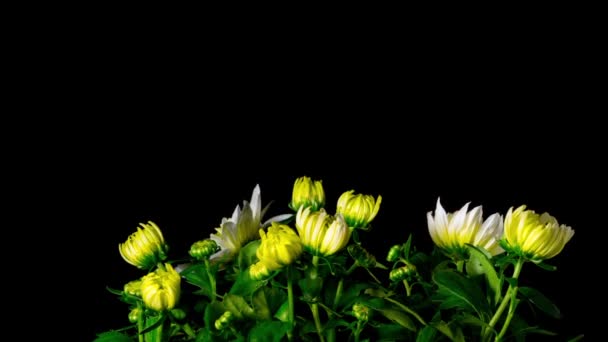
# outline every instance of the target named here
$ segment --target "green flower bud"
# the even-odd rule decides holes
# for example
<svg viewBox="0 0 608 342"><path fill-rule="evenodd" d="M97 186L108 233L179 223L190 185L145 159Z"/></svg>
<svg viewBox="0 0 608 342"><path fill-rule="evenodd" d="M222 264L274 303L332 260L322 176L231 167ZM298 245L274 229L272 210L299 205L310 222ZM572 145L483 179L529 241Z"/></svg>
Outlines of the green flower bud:
<svg viewBox="0 0 608 342"><path fill-rule="evenodd" d="M142 278L141 292L144 304L149 308L159 312L166 310L170 310L174 308L178 301L180 296L180 289L181 277L173 268L170 264L166 264L161 269L160 267L154 272L152 272Z"/></svg>
<svg viewBox="0 0 608 342"><path fill-rule="evenodd" d="M216 329L219 330L223 330L228 327L232 320L233 320L233 316L232 312L228 311L226 311L216 320L214 324Z"/></svg>
<svg viewBox="0 0 608 342"><path fill-rule="evenodd" d="M177 320L183 320L186 316L186 314L184 310L177 308L175 308L170 311L172 316Z"/></svg>
<svg viewBox="0 0 608 342"><path fill-rule="evenodd" d="M220 249L216 242L207 238L206 240L196 241L191 247L189 253L192 257L200 261L208 259L212 254L216 253Z"/></svg>
<svg viewBox="0 0 608 342"><path fill-rule="evenodd" d="M353 313L354 315L359 321L366 322L369 320L370 313L370 309L366 306L362 304L358 303L355 303L352 308Z"/></svg>
<svg viewBox="0 0 608 342"><path fill-rule="evenodd" d="M388 253L386 260L390 262L393 262L399 259L400 254L402 250L402 246L400 245L395 245L393 246L392 246Z"/></svg>
<svg viewBox="0 0 608 342"><path fill-rule="evenodd" d="M141 297L141 287L142 281L143 280L140 279L132 281L124 285L124 292L130 295L134 296Z"/></svg>
<svg viewBox="0 0 608 342"><path fill-rule="evenodd" d="M134 323L138 322L140 315L144 312L139 308L135 308L131 310L128 316L129 321L132 323Z"/></svg>
<svg viewBox="0 0 608 342"><path fill-rule="evenodd" d="M401 281L412 276L416 274L416 270L415 266L411 265L406 265L393 270L389 273L389 277L391 281L396 282Z"/></svg>
<svg viewBox="0 0 608 342"><path fill-rule="evenodd" d="M366 268L373 267L376 265L376 261L375 257L362 247L357 244L352 244L347 249L352 258L360 265Z"/></svg>
<svg viewBox="0 0 608 342"><path fill-rule="evenodd" d="M313 181L308 177L305 176L300 178L296 179L293 189L292 200L289 206L292 210L297 211L302 207L310 207L312 211L316 211L323 207L325 203L325 196L321 181Z"/></svg>

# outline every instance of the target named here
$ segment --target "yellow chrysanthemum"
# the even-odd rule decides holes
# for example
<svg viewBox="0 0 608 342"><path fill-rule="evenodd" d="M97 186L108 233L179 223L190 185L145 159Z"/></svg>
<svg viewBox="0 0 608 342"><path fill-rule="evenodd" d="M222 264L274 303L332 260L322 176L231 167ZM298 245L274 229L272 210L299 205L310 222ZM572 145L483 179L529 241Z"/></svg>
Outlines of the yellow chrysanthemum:
<svg viewBox="0 0 608 342"><path fill-rule="evenodd" d="M149 269L158 263L166 259L166 253L168 248L165 242L161 231L157 225L150 220L147 224L140 223L141 227L138 227L136 232L130 235L125 243L119 244L119 251L124 260L133 265L142 269Z"/></svg>
<svg viewBox="0 0 608 342"><path fill-rule="evenodd" d="M259 261L250 268L250 276L255 279L259 279L270 274L270 273L294 262L300 255L303 249L301 241L299 237L289 226L273 222L266 234L262 228L259 232L261 239L261 243L256 252Z"/></svg>
<svg viewBox="0 0 608 342"><path fill-rule="evenodd" d="M559 254L574 234L574 230L568 226L559 224L556 218L546 213L540 215L531 210L525 210L527 206L523 205L515 210L511 207L506 215L504 223L505 230L504 241L507 249L536 262L551 258Z"/></svg>
<svg viewBox="0 0 608 342"><path fill-rule="evenodd" d="M338 214L335 218L327 214L323 208L319 211L314 211L309 207L300 207L296 216L296 227L303 245L312 254L318 256L318 255L329 256L339 251L347 245L350 239L351 231L341 215Z"/></svg>
<svg viewBox="0 0 608 342"><path fill-rule="evenodd" d="M312 181L311 178L304 176L296 179L293 189L292 200L289 206L292 210L297 211L302 207L310 207L313 211L317 211L325 205L325 194L321 181Z"/></svg>
<svg viewBox="0 0 608 342"><path fill-rule="evenodd" d="M354 194L354 190L351 190L343 193L340 197L337 204L337 213L342 215L347 224L352 228L366 228L369 224L376 216L379 210L382 199L380 195L375 201L372 195Z"/></svg>
<svg viewBox="0 0 608 342"><path fill-rule="evenodd" d="M434 243L449 254L456 255L462 255L466 250L466 244L482 247L492 255L500 254L505 251L499 246L499 241L503 233L502 217L497 213L490 215L484 222L482 216L482 207L478 206L469 211L468 208L470 203L466 203L461 209L453 213L447 213L441 205L440 200L438 198L434 216L429 212L427 213L428 229Z"/></svg>
<svg viewBox="0 0 608 342"><path fill-rule="evenodd" d="M144 304L149 308L159 312L161 311L173 309L179 300L180 294L180 286L181 280L180 276L173 268L170 264L165 264L164 267L160 267L154 272L152 272L142 278L141 290L141 294Z"/></svg>

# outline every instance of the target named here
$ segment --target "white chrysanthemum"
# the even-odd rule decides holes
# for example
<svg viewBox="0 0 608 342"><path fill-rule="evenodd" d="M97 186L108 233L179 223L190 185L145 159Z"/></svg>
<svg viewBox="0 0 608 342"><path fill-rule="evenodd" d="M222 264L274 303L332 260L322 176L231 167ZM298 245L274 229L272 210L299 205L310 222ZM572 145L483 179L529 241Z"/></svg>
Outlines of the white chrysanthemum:
<svg viewBox="0 0 608 342"><path fill-rule="evenodd" d="M220 227L216 229L216 233L210 235L210 239L216 242L221 250L210 257L210 261L219 260L229 260L248 242L259 238L259 229L266 226L272 222L285 220L293 215L291 214L278 215L261 224L261 221L269 206L262 209L261 204L261 193L259 185L255 185L250 202L244 201L242 210L238 204L230 218L223 218Z"/></svg>
<svg viewBox="0 0 608 342"><path fill-rule="evenodd" d="M440 200L438 198L434 216L429 212L427 213L428 229L434 243L439 247L451 254L462 254L465 250L465 245L469 244L483 248L488 251L491 255L496 255L505 251L500 247L499 242L503 234L503 223L501 215L497 213L489 216L484 222L482 216L482 206L478 206L469 211L468 208L470 203L466 203L461 209L453 213L447 213L441 205Z"/></svg>

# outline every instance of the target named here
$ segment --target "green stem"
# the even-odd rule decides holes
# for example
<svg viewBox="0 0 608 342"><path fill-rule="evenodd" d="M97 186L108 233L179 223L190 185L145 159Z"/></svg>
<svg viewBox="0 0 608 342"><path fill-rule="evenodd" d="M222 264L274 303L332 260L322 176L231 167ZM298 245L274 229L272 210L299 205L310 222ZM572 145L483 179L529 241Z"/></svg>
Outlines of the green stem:
<svg viewBox="0 0 608 342"><path fill-rule="evenodd" d="M317 303L310 304L317 333L321 342L325 342L324 335L323 337L322 327L319 314L319 307ZM311 278L315 280L318 275L317 268L318 270L319 257L317 256L313 256L312 261L313 269L311 273Z"/></svg>
<svg viewBox="0 0 608 342"><path fill-rule="evenodd" d="M205 259L204 264L205 262L205 267L208 278L210 283L211 291L211 298L210 298L212 303L216 301L216 296L217 298L216 291L216 283L215 276L211 273L210 268L210 263L208 259Z"/></svg>
<svg viewBox="0 0 608 342"><path fill-rule="evenodd" d="M141 301L138 301L137 306L139 312L137 321L138 333L138 341L140 342L144 342L144 337L142 333L144 329L144 325L143 314L144 312Z"/></svg>
<svg viewBox="0 0 608 342"><path fill-rule="evenodd" d="M515 287L513 291L513 298L512 298L508 313L502 328L499 334L496 338L495 341L500 341L506 332L509 325L514 315L514 314L516 307L516 301L515 297L517 293L518 287Z"/></svg>
<svg viewBox="0 0 608 342"><path fill-rule="evenodd" d="M332 306L332 310L335 311L338 305L343 290L344 278L340 278L336 291L336 292ZM328 331L328 338L327 338L329 342L335 342L336 338L336 332L335 328L336 327L332 328ZM334 316L331 312L328 319L330 319Z"/></svg>
<svg viewBox="0 0 608 342"><path fill-rule="evenodd" d="M407 297L410 297L411 295L411 287L405 278L404 280L403 278L403 283L405 287L406 291Z"/></svg>
<svg viewBox="0 0 608 342"><path fill-rule="evenodd" d="M354 333L355 336L354 337L355 342L359 342L360 338L360 334L363 329L361 320L360 322L358 320L356 329Z"/></svg>
<svg viewBox="0 0 608 342"><path fill-rule="evenodd" d="M345 275L350 275L359 265L355 260L355 263L346 271Z"/></svg>
<svg viewBox="0 0 608 342"><path fill-rule="evenodd" d="M163 334L164 320L156 329L157 336L156 337L157 342L162 342L163 340Z"/></svg>
<svg viewBox="0 0 608 342"><path fill-rule="evenodd" d="M295 323L294 299L293 286L292 275L292 271L291 266L287 266L287 279L288 301L288 307L289 311L288 312L289 328L287 332L289 342L293 340L293 330Z"/></svg>
<svg viewBox="0 0 608 342"><path fill-rule="evenodd" d="M413 316L422 324L426 326L427 324L421 316L417 313L408 307L393 299L388 297L384 297L384 299L396 305L402 309L403 310L409 313Z"/></svg>
<svg viewBox="0 0 608 342"><path fill-rule="evenodd" d="M196 333L193 330L189 324L190 323L186 323L182 325L182 327L184 331L189 337L194 338L196 337Z"/></svg>
<svg viewBox="0 0 608 342"><path fill-rule="evenodd" d="M513 287L510 285L501 303L496 311L494 315L491 319L485 332L482 340L486 340L492 328L496 325L502 314L512 298L515 298L518 288L517 286ZM513 278L518 279L522 269L524 263L524 259L520 258L515 265L513 274ZM506 326L510 322L505 322ZM511 292L514 291L514 293Z"/></svg>

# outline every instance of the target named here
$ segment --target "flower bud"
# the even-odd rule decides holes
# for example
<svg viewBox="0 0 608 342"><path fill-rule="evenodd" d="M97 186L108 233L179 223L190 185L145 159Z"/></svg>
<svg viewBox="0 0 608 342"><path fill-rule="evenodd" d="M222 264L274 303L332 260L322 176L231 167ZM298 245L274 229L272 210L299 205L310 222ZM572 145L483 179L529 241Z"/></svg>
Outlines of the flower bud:
<svg viewBox="0 0 608 342"><path fill-rule="evenodd" d="M130 235L125 243L119 244L119 251L124 260L133 265L141 269L149 269L158 263L166 259L166 253L168 249L163 237L162 233L157 225L150 220L147 224L141 223L136 232Z"/></svg>
<svg viewBox="0 0 608 342"><path fill-rule="evenodd" d="M324 209L317 211L312 211L310 207L305 208L301 206L296 216L296 226L297 230L305 249L315 256L321 255L326 256L332 255L344 248L348 244L351 235L351 231L340 214L334 217L326 213Z"/></svg>
<svg viewBox="0 0 608 342"><path fill-rule="evenodd" d="M325 203L325 196L321 181L313 181L308 177L305 176L300 178L296 179L293 189L292 200L289 206L292 210L297 211L302 207L310 207L312 211L316 211L323 207Z"/></svg>
<svg viewBox="0 0 608 342"><path fill-rule="evenodd" d="M355 303L352 308L353 314L359 321L366 322L369 320L370 313L370 309L366 306L360 303Z"/></svg>
<svg viewBox="0 0 608 342"><path fill-rule="evenodd" d="M214 324L216 329L219 330L223 330L228 327L233 319L234 316L233 316L232 312L228 311L226 311L216 320Z"/></svg>
<svg viewBox="0 0 608 342"><path fill-rule="evenodd" d="M261 238L261 242L256 252L259 262L251 266L250 271L250 276L254 279L259 279L264 274L268 274L292 263L299 257L303 250L302 244L299 237L289 226L272 222L272 224L268 229L266 234L262 228L259 232Z"/></svg>
<svg viewBox="0 0 608 342"><path fill-rule="evenodd" d="M141 296L141 287L142 281L143 280L140 279L132 281L124 285L124 292L132 296L142 297Z"/></svg>
<svg viewBox="0 0 608 342"><path fill-rule="evenodd" d="M175 308L170 311L172 316L177 320L182 320L186 317L186 313L184 310L177 308Z"/></svg>
<svg viewBox="0 0 608 342"><path fill-rule="evenodd" d="M372 195L355 194L353 189L342 194L339 199L337 205L337 213L342 214L347 224L352 228L366 228L378 213L382 199L380 195L375 201Z"/></svg>
<svg viewBox="0 0 608 342"><path fill-rule="evenodd" d="M360 265L365 268L374 267L376 264L376 258L361 246L357 244L351 244L347 249L352 258Z"/></svg>
<svg viewBox="0 0 608 342"><path fill-rule="evenodd" d="M134 323L138 322L139 318L143 312L140 308L135 308L131 310L128 316L129 321L132 323Z"/></svg>
<svg viewBox="0 0 608 342"><path fill-rule="evenodd" d="M149 308L159 312L166 310L170 310L175 307L179 299L180 293L180 284L181 280L180 276L173 268L170 264L165 264L163 268L159 268L154 272L152 272L142 278L141 293L144 304Z"/></svg>
<svg viewBox="0 0 608 342"><path fill-rule="evenodd" d="M216 242L210 239L198 241L191 246L189 253L192 257L200 261L208 259L210 256L220 250L220 249Z"/></svg>
<svg viewBox="0 0 608 342"><path fill-rule="evenodd" d="M388 253L386 260L390 262L393 262L399 259L401 251L402 251L402 246L400 245L395 245L393 246L392 246Z"/></svg>
<svg viewBox="0 0 608 342"><path fill-rule="evenodd" d="M391 281L396 282L401 281L410 277L416 274L416 269L414 265L406 265L401 267L391 270L389 274L389 277Z"/></svg>

